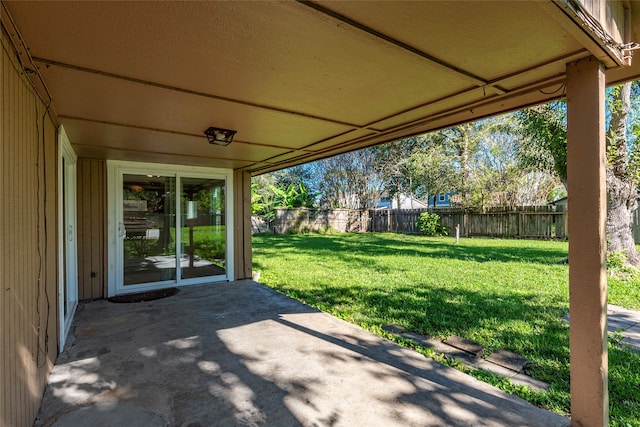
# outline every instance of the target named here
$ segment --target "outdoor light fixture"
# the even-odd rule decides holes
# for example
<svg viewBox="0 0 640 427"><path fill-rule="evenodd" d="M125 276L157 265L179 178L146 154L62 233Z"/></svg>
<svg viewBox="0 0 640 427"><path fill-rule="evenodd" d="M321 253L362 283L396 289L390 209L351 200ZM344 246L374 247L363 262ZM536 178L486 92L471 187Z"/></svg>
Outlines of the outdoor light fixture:
<svg viewBox="0 0 640 427"><path fill-rule="evenodd" d="M204 133L207 137L209 143L217 145L226 146L232 142L233 138L237 131L213 127L209 127Z"/></svg>

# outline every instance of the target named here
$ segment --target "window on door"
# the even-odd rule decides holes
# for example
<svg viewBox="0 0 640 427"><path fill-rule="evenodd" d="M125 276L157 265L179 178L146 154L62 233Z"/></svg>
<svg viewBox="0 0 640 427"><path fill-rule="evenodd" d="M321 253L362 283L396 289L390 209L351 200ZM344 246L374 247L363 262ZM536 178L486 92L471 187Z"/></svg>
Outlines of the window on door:
<svg viewBox="0 0 640 427"><path fill-rule="evenodd" d="M120 246L120 274L119 289L160 287L167 285L197 282L199 278L225 277L227 273L227 238L226 179L177 175L122 173L121 197L119 202L121 219L118 231Z"/></svg>
<svg viewBox="0 0 640 427"><path fill-rule="evenodd" d="M180 225L181 249L181 277L185 279L201 277L222 275L226 273L226 238L225 181L217 179L197 178L186 177L181 179L181 204L182 204Z"/></svg>
<svg viewBox="0 0 640 427"><path fill-rule="evenodd" d="M122 182L122 223L120 232L123 239L123 285L127 286L144 283L175 281L177 269L176 260L177 251L176 240L176 177L172 176L124 174Z"/></svg>

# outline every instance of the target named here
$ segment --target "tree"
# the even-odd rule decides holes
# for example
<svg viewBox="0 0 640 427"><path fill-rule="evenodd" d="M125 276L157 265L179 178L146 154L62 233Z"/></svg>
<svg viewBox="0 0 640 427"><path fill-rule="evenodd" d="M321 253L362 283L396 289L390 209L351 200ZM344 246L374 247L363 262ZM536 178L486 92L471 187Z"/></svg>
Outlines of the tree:
<svg viewBox="0 0 640 427"><path fill-rule="evenodd" d="M458 178L459 174L455 164L455 159L443 142L446 141L439 135L428 135L421 137L421 143L414 150L406 162L410 185L410 193L420 198L429 198L438 194L449 192L456 190L459 183Z"/></svg>
<svg viewBox="0 0 640 427"><path fill-rule="evenodd" d="M640 266L640 255L637 251L632 232L632 216L637 206L637 188L640 181L639 169L640 161L640 148L633 137L637 133L638 125L636 120L629 126L632 85L634 94L634 104L640 100L638 84L626 83L608 90L607 97L608 126L606 134L607 146L607 168L606 172L607 200L607 218L606 225L608 252L624 252L629 265ZM548 104L523 110L517 114L524 137L520 155L524 165L535 165L542 169L552 169L566 186L567 177L566 168L566 104L562 101L556 101Z"/></svg>
<svg viewBox="0 0 640 427"><path fill-rule="evenodd" d="M286 208L288 209L302 207L312 207L315 200L315 194L309 192L307 186L301 182L298 185L290 184L286 187L282 186L279 187L273 186L272 190L274 194L273 203L273 208Z"/></svg>
<svg viewBox="0 0 640 427"><path fill-rule="evenodd" d="M378 165L377 168L380 173L380 178L383 182L385 190L390 198L398 197L398 206L400 206L400 196L403 194L413 195L413 183L412 179L410 158L413 153L420 145L423 137L414 137L372 147Z"/></svg>
<svg viewBox="0 0 640 427"><path fill-rule="evenodd" d="M280 207L288 208L297 207L309 207L313 205L317 194L310 189L312 180L311 170L308 165L302 165L257 176L252 178L251 193L252 213L255 215L264 215L268 217L274 217L273 209Z"/></svg>
<svg viewBox="0 0 640 427"><path fill-rule="evenodd" d="M614 87L610 94L609 110L611 114L607 134L607 167L606 174L607 196L607 214L606 227L609 252L624 252L629 264L640 267L640 255L636 249L634 237L632 232L633 212L637 209L638 185L637 145L632 148L634 155L630 155L627 137L627 130L630 102L631 82Z"/></svg>
<svg viewBox="0 0 640 427"><path fill-rule="evenodd" d="M520 164L518 156L518 148L521 143L517 130L517 123L513 115L506 115L488 120L486 124L485 136L478 144L471 161L469 184L472 205L481 207L500 206L513 208L519 206L545 204L560 184L557 178L547 171L537 171L531 168L524 167Z"/></svg>
<svg viewBox="0 0 640 427"><path fill-rule="evenodd" d="M444 147L445 153L451 157L455 172L451 177L458 182L452 189L459 194L459 203L463 206L471 205L472 193L474 189L471 179L472 165L472 158L482 140L487 136L489 128L490 120L482 120L480 121L466 123L439 131L435 136L435 141L440 143Z"/></svg>
<svg viewBox="0 0 640 427"><path fill-rule="evenodd" d="M559 183L548 173L521 167L517 155L520 137L516 130L517 124L512 114L460 125L420 137L423 143L418 145L410 156L408 161L413 191L421 197L455 191L452 202L465 207L515 206L533 203L547 202L550 193L554 191ZM521 188L525 184L530 185L525 189Z"/></svg>
<svg viewBox="0 0 640 427"><path fill-rule="evenodd" d="M334 208L359 209L368 209L377 206L384 188L384 182L381 178L380 168L376 160L376 151L372 148L367 148L362 150L350 152L319 161L312 164L314 175L318 181L318 186L321 196L320 203L324 206Z"/></svg>
<svg viewBox="0 0 640 427"><path fill-rule="evenodd" d="M524 167L553 173L560 179L566 190L567 184L566 118L566 104L564 100L560 100L518 111L516 115L519 125L519 132L521 136L518 156L520 164Z"/></svg>

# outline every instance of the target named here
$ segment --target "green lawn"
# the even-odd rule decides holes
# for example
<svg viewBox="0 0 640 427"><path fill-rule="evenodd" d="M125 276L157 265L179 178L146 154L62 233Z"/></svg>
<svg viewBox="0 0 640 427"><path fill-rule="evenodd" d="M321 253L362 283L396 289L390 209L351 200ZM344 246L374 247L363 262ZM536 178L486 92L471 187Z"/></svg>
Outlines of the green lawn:
<svg viewBox="0 0 640 427"><path fill-rule="evenodd" d="M568 312L568 266L557 263L567 257L567 243L525 240L464 239L457 245L454 239L383 233L369 234L290 235L283 236L263 235L254 237L254 270L261 271L261 282L308 304L388 338L380 326L391 323L399 324L414 332L441 339L456 335L484 344L486 354L498 349L504 349L521 354L532 362L529 374L554 386L548 391L540 394L487 373L460 368L471 374L543 407L565 414L569 412L569 327L562 319ZM614 339L609 348L611 425L640 425L640 355L621 349ZM610 303L640 309L640 279L610 277ZM423 349L417 350L451 365L457 365Z"/></svg>

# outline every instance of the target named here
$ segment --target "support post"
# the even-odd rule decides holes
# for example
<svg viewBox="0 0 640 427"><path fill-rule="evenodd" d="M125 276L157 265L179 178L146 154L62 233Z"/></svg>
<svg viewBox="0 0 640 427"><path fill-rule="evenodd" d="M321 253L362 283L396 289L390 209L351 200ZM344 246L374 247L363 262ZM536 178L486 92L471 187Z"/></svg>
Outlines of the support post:
<svg viewBox="0 0 640 427"><path fill-rule="evenodd" d="M234 237L234 280L252 279L252 247L251 210L251 176L248 172L240 171L234 171Z"/></svg>
<svg viewBox="0 0 640 427"><path fill-rule="evenodd" d="M605 115L604 109L605 75L602 66L596 58L591 57L567 65L567 153L569 229L570 340L571 404L572 426L607 426L609 417L608 396L607 308L606 255L606 238L605 234L606 204Z"/></svg>

